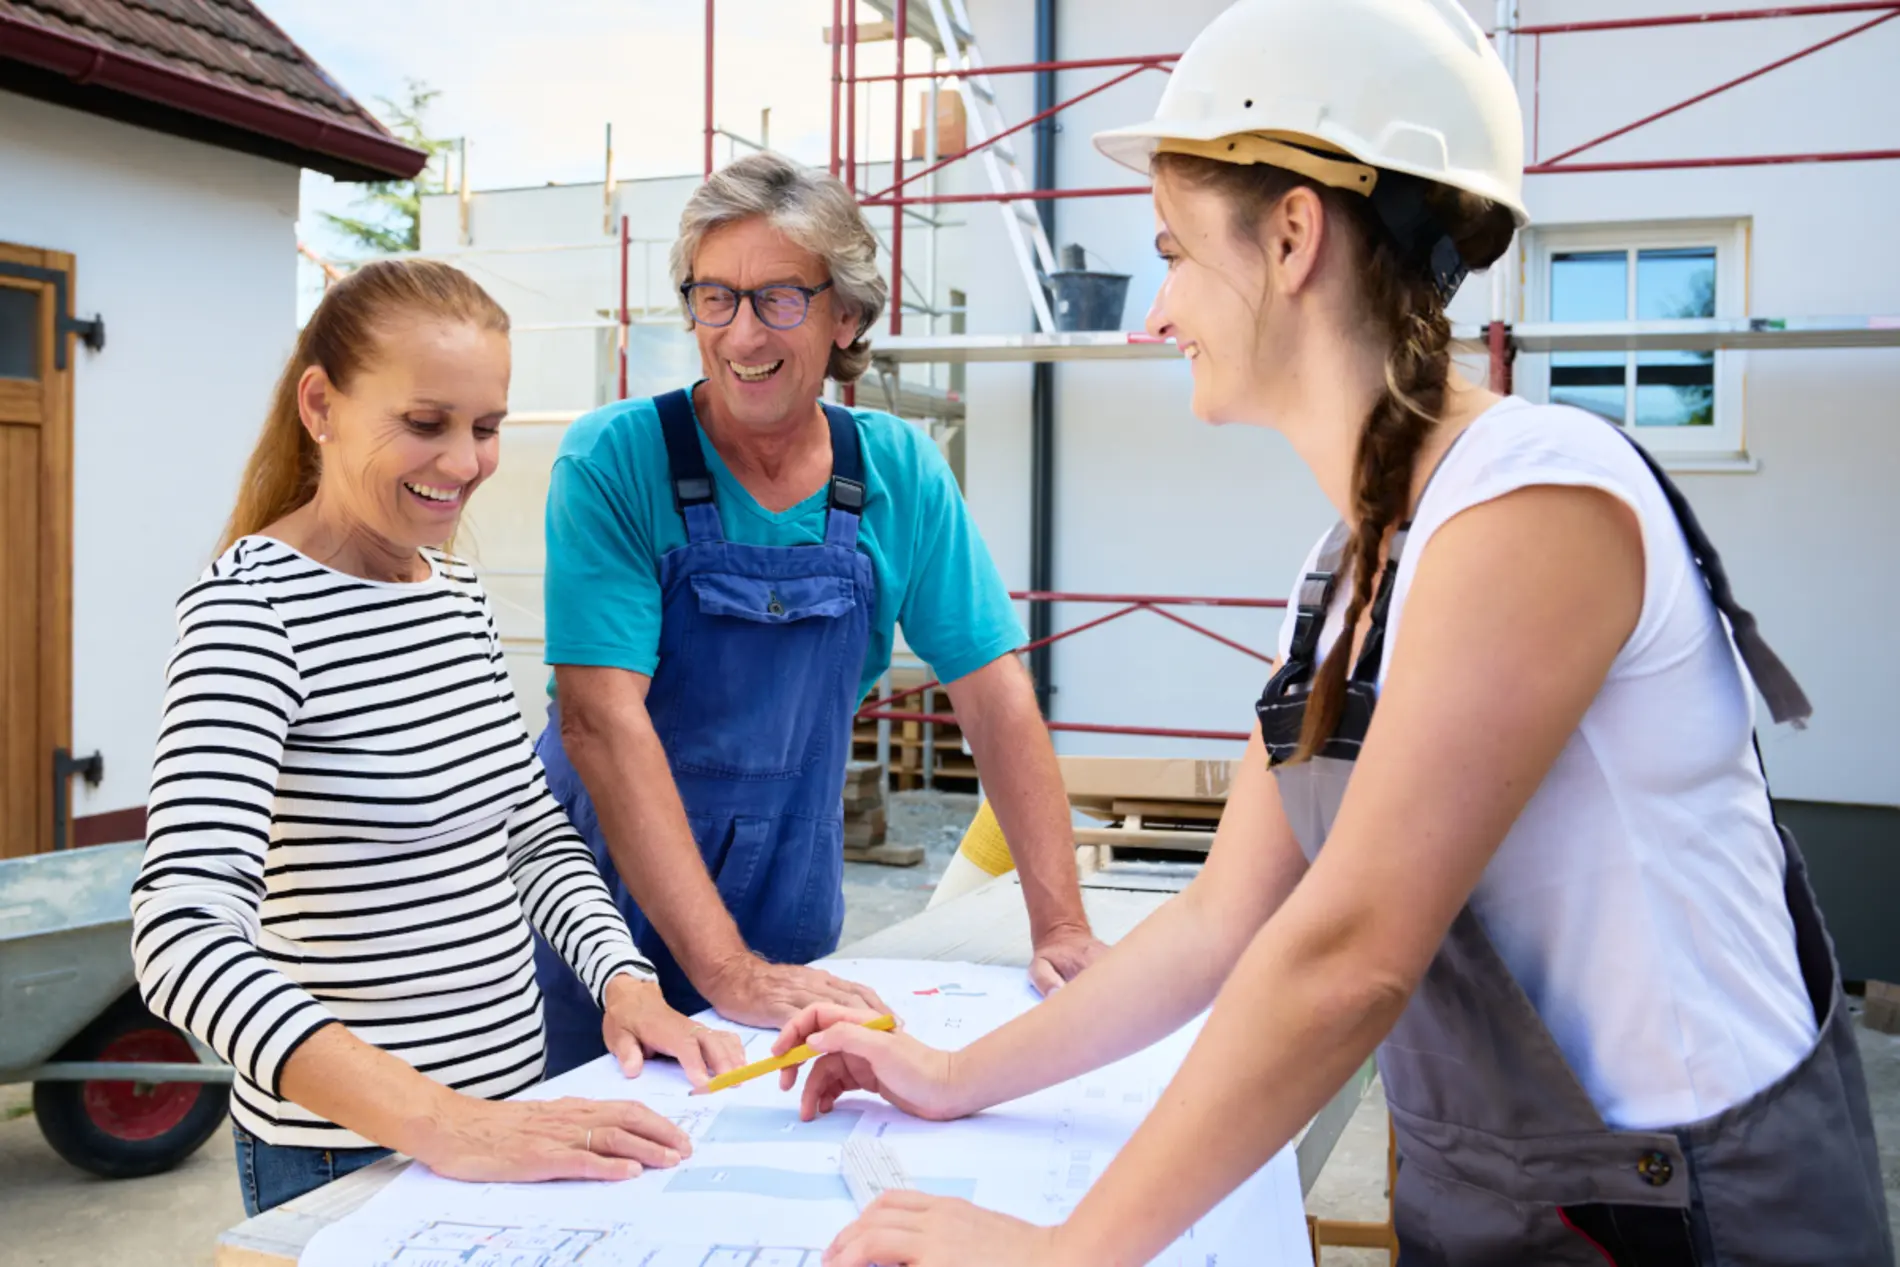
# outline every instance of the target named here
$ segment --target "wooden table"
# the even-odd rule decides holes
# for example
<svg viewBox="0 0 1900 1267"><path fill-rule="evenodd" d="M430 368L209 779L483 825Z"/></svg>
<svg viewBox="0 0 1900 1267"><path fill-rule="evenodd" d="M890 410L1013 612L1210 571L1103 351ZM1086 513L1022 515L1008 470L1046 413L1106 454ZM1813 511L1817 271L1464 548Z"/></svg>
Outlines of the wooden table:
<svg viewBox="0 0 1900 1267"><path fill-rule="evenodd" d="M911 959L1005 964L1027 967L1032 947L1019 879L1012 872L968 894L840 949L839 957ZM218 1238L216 1267L293 1267L306 1245L321 1229L357 1209L411 1163L405 1158L391 1157L229 1229ZM1083 878L1084 905L1098 937L1116 942L1192 877L1194 867L1172 865L1119 864ZM1309 1191L1372 1078L1369 1063L1315 1117L1295 1143L1302 1192Z"/></svg>

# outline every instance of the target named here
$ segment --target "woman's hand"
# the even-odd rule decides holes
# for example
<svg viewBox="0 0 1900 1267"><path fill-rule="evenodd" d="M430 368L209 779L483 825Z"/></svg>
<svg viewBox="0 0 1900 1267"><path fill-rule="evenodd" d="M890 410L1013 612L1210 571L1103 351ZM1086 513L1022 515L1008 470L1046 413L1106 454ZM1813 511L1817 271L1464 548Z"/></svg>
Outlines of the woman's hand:
<svg viewBox="0 0 1900 1267"><path fill-rule="evenodd" d="M604 991L603 1039L629 1078L639 1075L646 1055L657 1054L673 1057L695 1090L703 1089L709 1078L744 1065L743 1041L731 1031L707 1027L668 1006L657 983L622 974L612 978Z"/></svg>
<svg viewBox="0 0 1900 1267"><path fill-rule="evenodd" d="M690 1139L680 1128L641 1104L566 1098L548 1101L488 1101L452 1093L442 1108L417 1125L415 1140L401 1148L439 1174L463 1181L538 1181L562 1179L624 1180L640 1175L646 1168L669 1168L691 1153Z"/></svg>
<svg viewBox="0 0 1900 1267"><path fill-rule="evenodd" d="M811 1067L801 1099L801 1119L808 1121L831 1110L840 1096L857 1089L875 1093L912 1116L945 1121L971 1111L961 1105L955 1083L954 1054L929 1047L906 1034L867 1030L862 1023L878 1018L878 1013L821 1002L807 1007L786 1024L771 1050L777 1056L804 1042L823 1054ZM781 1090L793 1087L799 1071L794 1067L779 1071Z"/></svg>
<svg viewBox="0 0 1900 1267"><path fill-rule="evenodd" d="M983 1209L961 1199L935 1197L912 1191L890 1191L881 1196L835 1239L823 1254L825 1267L899 1267L1061 1267L1057 1228L1041 1227Z"/></svg>

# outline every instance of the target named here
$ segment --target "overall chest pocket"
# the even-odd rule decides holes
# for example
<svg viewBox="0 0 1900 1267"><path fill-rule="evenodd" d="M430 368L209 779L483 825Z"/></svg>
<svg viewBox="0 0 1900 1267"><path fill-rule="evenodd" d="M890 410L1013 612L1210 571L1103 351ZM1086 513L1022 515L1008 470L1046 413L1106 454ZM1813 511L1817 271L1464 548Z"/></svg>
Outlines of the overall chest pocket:
<svg viewBox="0 0 1900 1267"><path fill-rule="evenodd" d="M664 740L675 767L703 773L756 778L792 777L801 773L817 757L816 728L839 724L834 705L858 602L852 581L838 576L759 577L710 571L689 577L688 627L680 649L680 681L675 720Z"/></svg>

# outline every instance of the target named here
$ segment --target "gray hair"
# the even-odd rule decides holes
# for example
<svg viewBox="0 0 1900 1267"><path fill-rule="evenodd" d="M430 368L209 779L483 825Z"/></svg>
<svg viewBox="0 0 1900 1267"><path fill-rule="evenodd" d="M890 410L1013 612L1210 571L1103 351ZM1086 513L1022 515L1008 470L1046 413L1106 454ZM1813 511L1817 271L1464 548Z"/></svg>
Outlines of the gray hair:
<svg viewBox="0 0 1900 1267"><path fill-rule="evenodd" d="M679 235L669 254L675 291L692 281L692 263L705 236L717 227L761 215L793 241L825 262L838 303L859 316L858 335L846 349L832 348L827 367L828 376L841 383L855 382L870 365L871 351L865 332L882 316L889 289L876 264L877 241L850 191L834 176L800 166L779 154L762 151L737 160L717 171L691 195L681 215Z"/></svg>

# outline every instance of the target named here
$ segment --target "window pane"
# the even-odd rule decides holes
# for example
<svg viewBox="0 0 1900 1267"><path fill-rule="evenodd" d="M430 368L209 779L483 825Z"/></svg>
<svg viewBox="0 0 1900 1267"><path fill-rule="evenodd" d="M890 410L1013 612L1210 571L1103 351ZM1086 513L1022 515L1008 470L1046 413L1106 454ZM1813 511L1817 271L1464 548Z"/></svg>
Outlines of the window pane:
<svg viewBox="0 0 1900 1267"><path fill-rule="evenodd" d="M1712 318L1715 314L1715 251L1713 247L1643 250L1637 253L1636 318L1642 320Z"/></svg>
<svg viewBox="0 0 1900 1267"><path fill-rule="evenodd" d="M1714 354L1709 352L1669 351L1637 354L1636 426L1713 426L1714 416ZM1644 250L1637 253L1636 302L1638 319L1691 319L1715 316L1716 253L1713 247Z"/></svg>
<svg viewBox="0 0 1900 1267"><path fill-rule="evenodd" d="M38 343L40 290L0 285L0 378L33 379L38 377L39 353Z"/></svg>
<svg viewBox="0 0 1900 1267"><path fill-rule="evenodd" d="M1557 253L1551 261L1550 320L1558 322L1613 321L1628 319L1628 252L1620 251ZM1626 380L1628 357L1615 353L1553 353L1551 359L1549 400L1554 403L1584 408L1623 424L1627 417Z"/></svg>
<svg viewBox="0 0 1900 1267"><path fill-rule="evenodd" d="M1714 421L1714 375L1713 352L1660 352L1639 354L1637 372L1636 426L1712 426Z"/></svg>

